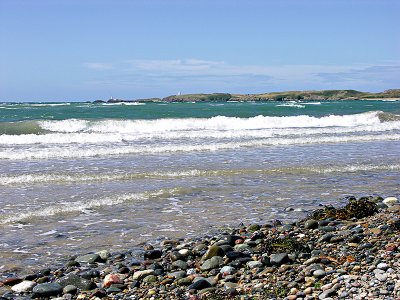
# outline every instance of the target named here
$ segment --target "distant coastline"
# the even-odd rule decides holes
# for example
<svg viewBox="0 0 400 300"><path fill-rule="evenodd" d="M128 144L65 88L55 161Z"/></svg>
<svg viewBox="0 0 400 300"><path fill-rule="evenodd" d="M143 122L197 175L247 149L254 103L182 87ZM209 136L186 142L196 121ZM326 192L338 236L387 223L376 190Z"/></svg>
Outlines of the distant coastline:
<svg viewBox="0 0 400 300"><path fill-rule="evenodd" d="M275 92L256 94L232 94L228 93L194 94L172 95L162 98L156 98L134 99L130 100L124 99L116 99L112 98L107 100L97 100L93 103L109 103L132 102L202 102L225 101L299 101L304 100L309 101L314 100L318 101L325 100L379 100L383 99L394 100L400 100L400 89L390 89L377 93L372 93L353 90L332 90L310 91L293 91Z"/></svg>

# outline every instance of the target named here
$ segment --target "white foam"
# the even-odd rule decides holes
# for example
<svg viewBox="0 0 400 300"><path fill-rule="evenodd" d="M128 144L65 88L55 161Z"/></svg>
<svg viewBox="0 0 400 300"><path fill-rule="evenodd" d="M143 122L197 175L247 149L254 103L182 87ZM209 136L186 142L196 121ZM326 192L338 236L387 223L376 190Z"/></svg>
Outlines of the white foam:
<svg viewBox="0 0 400 300"><path fill-rule="evenodd" d="M37 235L42 236L46 236L51 235L55 233L57 233L57 231L55 230L50 230L50 231L39 234Z"/></svg>
<svg viewBox="0 0 400 300"><path fill-rule="evenodd" d="M146 105L145 103L139 102L123 102L123 105L131 106L135 106Z"/></svg>
<svg viewBox="0 0 400 300"><path fill-rule="evenodd" d="M40 107L44 107L48 106L52 107L57 106L67 106L71 104L72 103L39 103L37 104L29 104L29 106Z"/></svg>
<svg viewBox="0 0 400 300"><path fill-rule="evenodd" d="M45 217L70 213L84 212L85 210L108 206L112 206L122 204L128 202L140 201L162 196L163 197L172 195L180 190L177 189L161 189L161 190L153 192L140 193L124 194L113 197L109 197L97 199L77 201L63 204L64 205L50 205L39 209L10 216L6 216L0 220L0 224L14 223L34 218Z"/></svg>
<svg viewBox="0 0 400 300"><path fill-rule="evenodd" d="M286 107L301 108L305 108L305 106L300 104L290 103L287 103L283 104L275 105L278 107Z"/></svg>
<svg viewBox="0 0 400 300"><path fill-rule="evenodd" d="M307 105L321 105L321 102L301 102L302 104Z"/></svg>
<svg viewBox="0 0 400 300"><path fill-rule="evenodd" d="M76 119L71 119L59 121L45 121L38 123L43 129L54 132L72 132L105 133L136 133L134 134L161 132L197 130L240 130L286 128L332 127L330 126L345 127L378 124L380 123L378 112L369 112L360 114L339 116L337 115L332 115L319 118L305 115L280 117L259 116L248 118L243 118L219 116L206 119L202 118L167 119L147 120L111 120L91 121Z"/></svg>
<svg viewBox="0 0 400 300"><path fill-rule="evenodd" d="M27 174L11 176L4 175L0 176L0 185L13 185L28 184L59 183L80 183L98 181L133 180L143 178L170 178L208 175L212 175L213 172L209 171L195 170L186 170L188 171L166 172L135 173L111 174L104 173L98 174Z"/></svg>
<svg viewBox="0 0 400 300"><path fill-rule="evenodd" d="M133 173L126 173L118 174L112 173L90 174L76 174L72 173L62 174L27 174L11 176L0 176L0 185L6 186L10 185L37 184L55 184L78 183L112 181L120 181L133 180L145 178L181 178L201 176L223 176L235 174L263 173L302 172L321 173L319 174L331 173L368 171L389 170L400 170L400 164L384 165L356 164L357 165L335 166L327 166L291 168L289 169L284 168L280 169L260 169L256 170L252 169L228 170L200 170L196 169L165 172ZM29 225L18 224L18 228Z"/></svg>
<svg viewBox="0 0 400 300"><path fill-rule="evenodd" d="M292 145L323 143L365 142L366 141L400 140L400 134L380 134L378 135L358 135L336 136L310 136L290 138L279 138L259 139L247 141L207 143L195 144L178 144L156 145L151 144L142 146L136 145L120 146L122 145L111 145L95 147L87 147L83 148L79 146L63 148L57 147L38 148L33 151L30 149L7 149L0 152L0 159L22 160L27 159L43 159L66 158L79 158L103 156L111 156L131 154L146 154L182 152L207 151L212 151L234 149L248 147L260 147L269 146Z"/></svg>
<svg viewBox="0 0 400 300"><path fill-rule="evenodd" d="M44 129L49 131L58 132L68 132L70 133L75 132L79 132L84 130L88 127L89 123L89 121L77 119L66 119L68 120L52 121L43 121L39 122L39 125Z"/></svg>
<svg viewBox="0 0 400 300"><path fill-rule="evenodd" d="M382 132L396 130L400 130L400 121L390 122L378 123L370 125L365 125L341 127L313 127L258 129L215 130L189 130L158 132L155 131L147 133L122 133L114 132L104 133L96 132L98 133L78 132L53 133L38 135L34 134L18 135L0 135L0 145L19 145L40 144L44 145L59 144L85 144L126 143L126 142L158 140L176 140L183 139L187 140L208 139L226 139L259 138L276 137L333 134L340 134L370 132ZM71 128L66 127L65 130L70 130Z"/></svg>

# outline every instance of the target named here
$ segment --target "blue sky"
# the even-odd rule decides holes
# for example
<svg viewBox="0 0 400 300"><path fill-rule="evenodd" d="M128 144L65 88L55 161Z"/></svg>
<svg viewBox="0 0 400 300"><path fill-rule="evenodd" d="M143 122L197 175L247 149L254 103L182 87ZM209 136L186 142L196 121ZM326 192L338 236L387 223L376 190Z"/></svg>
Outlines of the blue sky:
<svg viewBox="0 0 400 300"><path fill-rule="evenodd" d="M126 99L166 96L179 93L207 93L211 92L256 93L289 90L340 89L354 89L373 92L400 87L400 0L279 0L274 1L260 0L244 1L226 0L136 0L0 0L0 101L68 101L106 99L111 96Z"/></svg>

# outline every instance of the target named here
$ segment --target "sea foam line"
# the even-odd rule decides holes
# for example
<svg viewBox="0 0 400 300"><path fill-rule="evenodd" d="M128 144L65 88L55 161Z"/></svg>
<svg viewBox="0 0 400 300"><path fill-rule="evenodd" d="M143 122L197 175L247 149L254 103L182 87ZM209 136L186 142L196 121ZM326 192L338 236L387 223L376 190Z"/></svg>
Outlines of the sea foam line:
<svg viewBox="0 0 400 300"><path fill-rule="evenodd" d="M111 156L134 154L152 154L163 153L186 152L209 151L227 150L241 148L272 146L300 145L320 143L337 143L394 140L400 140L400 134L382 134L379 135L343 136L304 137L294 138L275 138L238 142L200 144L179 144L156 146L158 145L144 145L146 146L132 145L125 146L121 145L117 145L113 148L109 145L106 147L89 147L83 148L78 145L78 147L61 148L57 147L41 149L6 149L0 152L0 159L11 160L36 159L76 158Z"/></svg>
<svg viewBox="0 0 400 300"><path fill-rule="evenodd" d="M135 193L119 195L114 197L109 197L97 199L77 201L56 205L52 205L40 208L32 211L20 213L15 215L6 216L0 220L0 224L4 225L6 224L29 220L35 218L45 217L64 214L84 212L86 210L94 209L106 206L111 206L118 205L129 202L142 201L154 198L163 197L169 197L181 192L179 188L173 188L171 189L163 189L153 192Z"/></svg>
<svg viewBox="0 0 400 300"><path fill-rule="evenodd" d="M360 172L363 171L387 171L400 170L400 164L383 165L361 164L355 164L357 165L335 166L291 167L287 168L259 169L231 169L209 170L201 170L197 169L177 171L140 173L106 174L45 174L28 174L9 176L0 176L0 185L7 186L26 184L59 184L78 183L93 182L116 181L126 181L140 179L187 178L192 177L231 176L247 174L271 174L278 173L282 174L313 173L321 174L334 173Z"/></svg>

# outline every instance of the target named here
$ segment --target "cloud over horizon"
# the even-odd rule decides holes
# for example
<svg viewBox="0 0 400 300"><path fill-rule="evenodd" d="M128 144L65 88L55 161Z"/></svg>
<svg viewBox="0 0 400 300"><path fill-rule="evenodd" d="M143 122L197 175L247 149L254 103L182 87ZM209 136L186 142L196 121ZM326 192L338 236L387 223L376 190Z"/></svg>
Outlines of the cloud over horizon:
<svg viewBox="0 0 400 300"><path fill-rule="evenodd" d="M91 78L88 82L92 85L103 85L114 86L118 88L140 85L142 89L151 88L158 91L165 90L165 93L182 89L186 92L196 91L200 92L221 91L240 93L264 92L268 90L306 89L340 89L362 89L366 85L375 91L379 91L389 88L398 88L398 79L400 75L400 62L385 63L374 65L361 64L353 65L307 65L303 64L295 65L245 65L233 64L222 61L191 59L170 59L166 60L148 59L134 59L111 63L107 62L85 63L84 67L92 71Z"/></svg>

